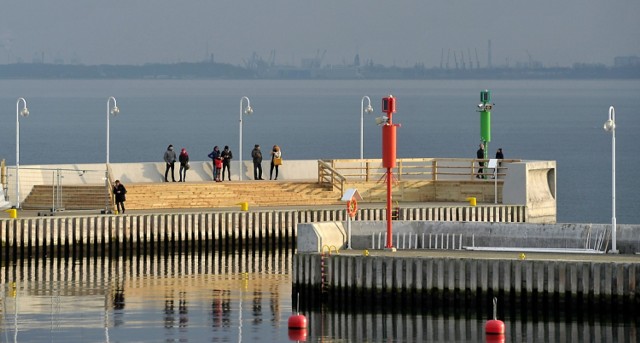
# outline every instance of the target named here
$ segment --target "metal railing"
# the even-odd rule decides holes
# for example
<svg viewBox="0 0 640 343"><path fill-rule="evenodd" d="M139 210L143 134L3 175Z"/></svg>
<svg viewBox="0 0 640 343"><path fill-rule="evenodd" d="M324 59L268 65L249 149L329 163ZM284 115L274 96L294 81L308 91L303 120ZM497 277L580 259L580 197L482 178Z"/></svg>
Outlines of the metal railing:
<svg viewBox="0 0 640 343"><path fill-rule="evenodd" d="M330 165L326 162L322 160L318 160L318 184L329 184L333 190L339 189L341 197L344 193L344 185L346 181L346 177L342 175Z"/></svg>
<svg viewBox="0 0 640 343"><path fill-rule="evenodd" d="M41 209L56 212L71 208L76 209L97 210L106 207L110 209L111 200L109 179L105 170L91 170L87 169L32 167L20 167L20 197L19 202L29 209ZM3 181L3 188L8 189L6 193L12 204L16 203L16 167L6 167L6 177ZM96 202L86 201L75 199L77 193L70 190L74 189L77 191L82 189L86 188L88 193L95 192ZM91 187L99 187L101 191L90 190Z"/></svg>
<svg viewBox="0 0 640 343"><path fill-rule="evenodd" d="M492 178L495 172L498 179L505 178L509 162L518 162L522 160L501 160L496 168L487 168L488 160L476 159L436 158L411 158L409 159L397 159L395 168L393 169L394 175L399 181L406 180L470 180L479 179L483 180ZM324 168L343 177L347 180L376 181L384 177L387 169L383 167L381 159L340 159L338 160L327 160L319 161L319 174L321 166L320 162L324 163ZM481 162L485 166L480 166Z"/></svg>

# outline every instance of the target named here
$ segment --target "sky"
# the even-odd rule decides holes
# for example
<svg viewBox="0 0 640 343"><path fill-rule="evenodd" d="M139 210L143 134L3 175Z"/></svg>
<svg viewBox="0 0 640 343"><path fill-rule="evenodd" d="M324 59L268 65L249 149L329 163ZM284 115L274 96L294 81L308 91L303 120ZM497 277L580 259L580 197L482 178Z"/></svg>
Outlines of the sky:
<svg viewBox="0 0 640 343"><path fill-rule="evenodd" d="M480 66L487 66L489 39L493 67L538 61L547 67L569 66L576 62L612 65L615 56L640 56L640 0L404 0L389 1L373 0L42 0L3 0L0 4L0 64L40 61L47 63L122 64L193 62L202 61L212 55L216 62L243 65L254 52L267 61L274 51L275 64L299 66L302 59L322 57L322 64L341 65L353 63L356 53L363 62L404 67L418 63L437 68L448 59L452 67L454 53L476 63L476 49Z"/></svg>

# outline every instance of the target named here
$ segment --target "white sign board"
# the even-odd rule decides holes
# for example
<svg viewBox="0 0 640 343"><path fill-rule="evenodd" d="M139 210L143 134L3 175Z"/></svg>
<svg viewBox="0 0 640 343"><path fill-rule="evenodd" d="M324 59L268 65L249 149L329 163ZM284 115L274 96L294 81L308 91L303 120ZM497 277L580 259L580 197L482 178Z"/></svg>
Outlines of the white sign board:
<svg viewBox="0 0 640 343"><path fill-rule="evenodd" d="M362 200L362 198L356 188L350 188L346 190L345 190L344 194L341 200L342 201L346 202L347 201L355 200L358 201Z"/></svg>

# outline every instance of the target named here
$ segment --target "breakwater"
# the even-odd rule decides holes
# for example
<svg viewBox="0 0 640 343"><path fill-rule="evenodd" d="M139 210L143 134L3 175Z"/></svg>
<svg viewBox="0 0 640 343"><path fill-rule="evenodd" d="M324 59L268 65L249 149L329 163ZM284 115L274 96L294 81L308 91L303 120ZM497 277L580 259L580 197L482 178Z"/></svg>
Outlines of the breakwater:
<svg viewBox="0 0 640 343"><path fill-rule="evenodd" d="M357 298L376 299L392 298L430 301L434 299L444 301L449 298L474 299L477 294L499 294L518 303L518 299L569 299L597 303L604 302L625 303L639 305L640 298L640 261L634 257L599 255L578 256L563 254L527 254L523 259L516 253L442 252L394 252L374 251L368 252L348 250L337 253L298 253L293 258L293 278L294 290L305 296L312 294L325 294L336 303L353 301Z"/></svg>
<svg viewBox="0 0 640 343"><path fill-rule="evenodd" d="M335 208L323 209L295 209L252 211L231 211L118 215L96 215L37 217L0 220L0 236L3 248L0 258L9 260L28 257L49 256L80 256L117 255L131 250L142 253L161 251L172 251L181 246L195 246L204 249L233 249L237 247L267 248L290 247L295 246L296 226L300 223L347 220L344 208ZM465 206L404 207L393 211L399 219L435 221L479 221L521 222L525 218L525 206L507 205L473 207ZM364 208L359 210L355 220L377 221L386 220L385 210L381 208Z"/></svg>

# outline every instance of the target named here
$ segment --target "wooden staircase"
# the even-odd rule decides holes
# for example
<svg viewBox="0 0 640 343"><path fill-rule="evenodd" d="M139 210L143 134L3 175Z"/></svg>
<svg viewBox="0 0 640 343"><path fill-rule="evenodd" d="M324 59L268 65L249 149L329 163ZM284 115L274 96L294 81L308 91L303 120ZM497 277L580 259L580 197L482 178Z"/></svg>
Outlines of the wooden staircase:
<svg viewBox="0 0 640 343"><path fill-rule="evenodd" d="M54 199L59 197L59 202L55 202L55 208L59 210L81 210L104 209L109 198L105 191L105 185L81 185L75 186L71 185L67 185L59 187L59 195L55 194L54 186L50 185L35 185L29 194L22 203L22 208L26 210L35 210L50 209L54 208Z"/></svg>
<svg viewBox="0 0 640 343"><path fill-rule="evenodd" d="M246 202L251 206L285 206L308 205L331 205L340 204L340 193L326 188L316 182L262 181L248 181L242 182L233 181L227 182L151 183L125 185L127 189L126 202L126 208L134 210L139 209L219 208L224 207L237 207L239 203Z"/></svg>

